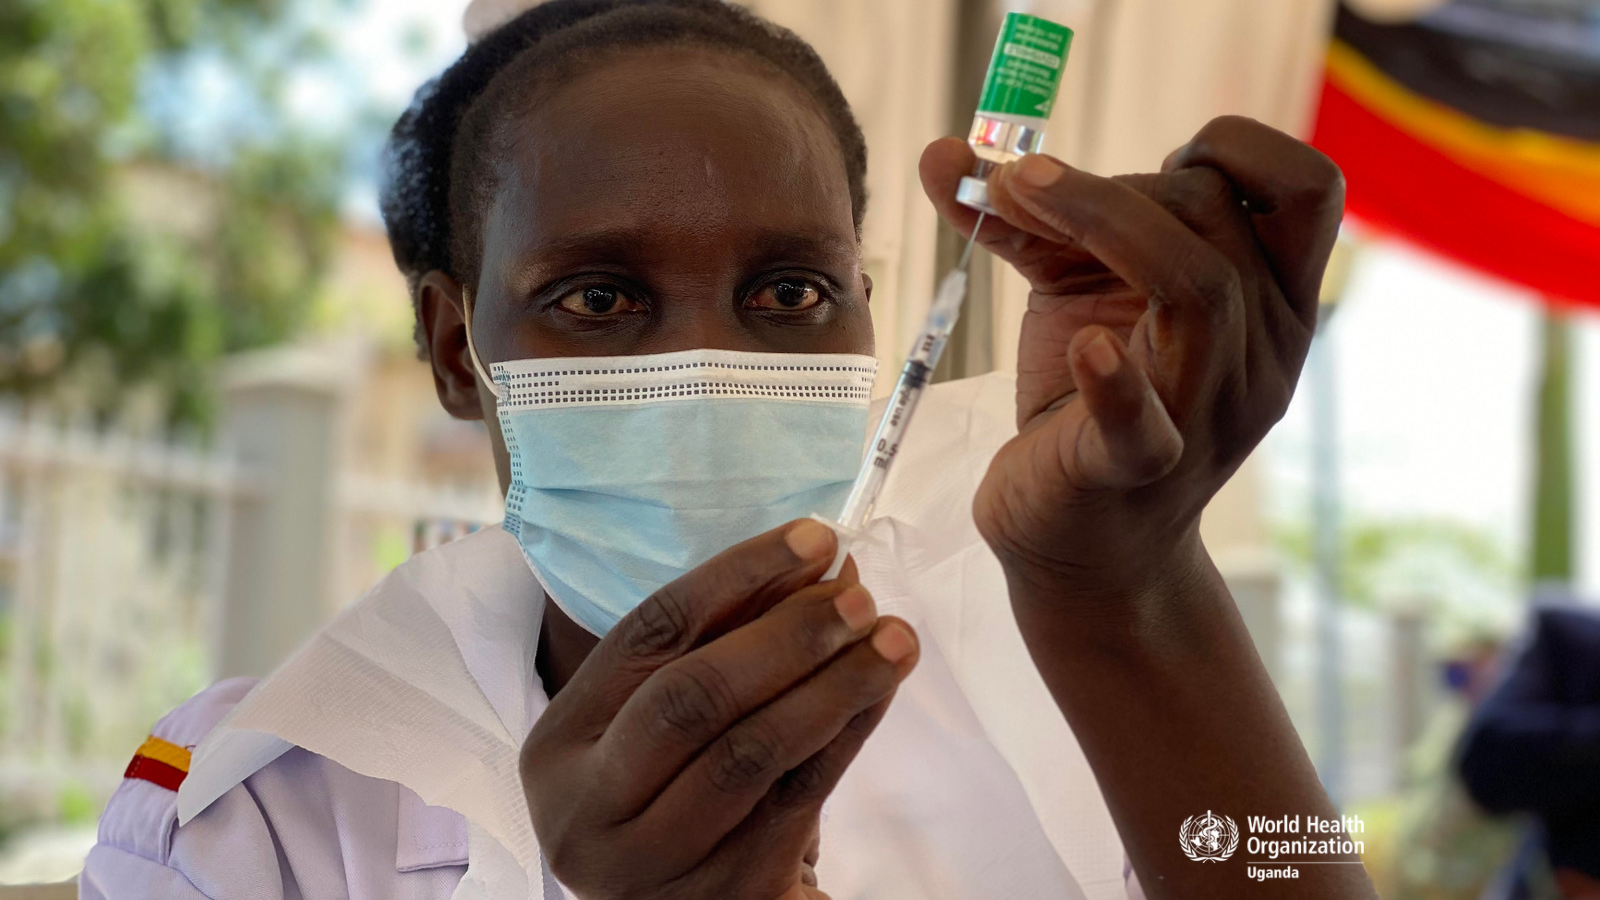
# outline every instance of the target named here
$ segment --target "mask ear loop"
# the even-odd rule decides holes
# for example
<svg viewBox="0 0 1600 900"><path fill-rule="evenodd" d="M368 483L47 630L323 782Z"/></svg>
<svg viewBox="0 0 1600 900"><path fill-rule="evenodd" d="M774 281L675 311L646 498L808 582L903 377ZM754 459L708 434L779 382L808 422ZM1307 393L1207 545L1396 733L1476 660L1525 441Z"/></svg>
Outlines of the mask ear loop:
<svg viewBox="0 0 1600 900"><path fill-rule="evenodd" d="M469 290L463 289L463 314L467 345L472 363L477 375L495 396L497 400L503 399L501 386L490 378L475 348L472 323L472 302Z"/></svg>

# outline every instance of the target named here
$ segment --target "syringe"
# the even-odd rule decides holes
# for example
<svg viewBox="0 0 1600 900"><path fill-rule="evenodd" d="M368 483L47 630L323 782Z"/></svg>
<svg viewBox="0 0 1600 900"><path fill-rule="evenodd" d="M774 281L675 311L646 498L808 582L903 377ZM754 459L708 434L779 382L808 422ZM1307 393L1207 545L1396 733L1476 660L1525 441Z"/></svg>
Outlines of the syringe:
<svg viewBox="0 0 1600 900"><path fill-rule="evenodd" d="M1046 124L1059 89L1073 37L1073 30L1052 21L1020 13L1007 13L998 36L968 141L977 159L973 174L960 181L955 199L981 213L958 264L941 283L922 332L914 344L838 521L812 515L839 535L839 547L825 580L831 580L839 574L852 543L858 538L882 489L914 412L958 318L967 287L967 267L985 214L996 213L989 201L987 178L995 168L1040 150Z"/></svg>
<svg viewBox="0 0 1600 900"><path fill-rule="evenodd" d="M812 517L834 530L838 536L838 548L832 564L822 580L832 580L838 575L853 543L859 536L886 482L887 476L923 392L927 387L947 341L959 317L968 282L967 267L985 214L981 213L956 267L941 282L920 334L910 352L838 521L816 515Z"/></svg>

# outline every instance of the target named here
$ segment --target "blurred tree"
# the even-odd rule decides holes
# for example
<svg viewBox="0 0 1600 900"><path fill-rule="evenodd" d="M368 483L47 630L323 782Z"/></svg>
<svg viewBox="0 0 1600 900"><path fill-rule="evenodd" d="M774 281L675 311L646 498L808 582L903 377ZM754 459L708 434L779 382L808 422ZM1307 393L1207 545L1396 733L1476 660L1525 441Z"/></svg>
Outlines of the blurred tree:
<svg viewBox="0 0 1600 900"><path fill-rule="evenodd" d="M223 60L259 114L280 108L283 66L262 64L262 54L246 52L276 30L295 37L271 57L277 62L318 49L314 32L292 23L287 0L8 0L0 5L0 391L31 397L75 398L103 419L113 414L132 391L154 395L170 421L197 424L207 420L209 366L225 353L283 340L300 324L326 264L343 172L335 140L315 140L284 125L286 116L257 115L270 126L237 133L199 159L169 133L178 117L153 115L141 89L155 73L185 73L187 59ZM152 214L133 217L119 200L118 181L137 162L199 169L216 214L193 235L151 226Z"/></svg>
<svg viewBox="0 0 1600 900"><path fill-rule="evenodd" d="M1571 336L1564 314L1551 308L1545 312L1542 331L1543 367L1538 396L1535 450L1536 456L1531 569L1530 576L1534 583L1570 584L1573 576L1573 533L1574 499L1571 421Z"/></svg>
<svg viewBox="0 0 1600 900"><path fill-rule="evenodd" d="M1387 600L1411 601L1421 599L1443 602L1446 610L1471 615L1471 611L1488 609L1515 595L1519 572L1497 539L1463 523L1438 518L1411 518L1395 520L1356 521L1342 530L1340 594L1349 604L1374 609ZM1313 562L1312 534L1307 526L1274 530L1274 542L1291 564L1308 572Z"/></svg>

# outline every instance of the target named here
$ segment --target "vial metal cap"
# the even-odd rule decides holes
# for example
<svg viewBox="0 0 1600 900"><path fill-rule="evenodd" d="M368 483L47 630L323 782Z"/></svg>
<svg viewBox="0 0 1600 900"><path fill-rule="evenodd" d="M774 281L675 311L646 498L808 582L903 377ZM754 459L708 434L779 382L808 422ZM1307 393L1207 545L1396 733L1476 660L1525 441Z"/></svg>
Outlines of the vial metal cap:
<svg viewBox="0 0 1600 900"><path fill-rule="evenodd" d="M972 176L964 176L959 183L955 198L962 204L979 211L993 215L999 214L990 203L987 180Z"/></svg>

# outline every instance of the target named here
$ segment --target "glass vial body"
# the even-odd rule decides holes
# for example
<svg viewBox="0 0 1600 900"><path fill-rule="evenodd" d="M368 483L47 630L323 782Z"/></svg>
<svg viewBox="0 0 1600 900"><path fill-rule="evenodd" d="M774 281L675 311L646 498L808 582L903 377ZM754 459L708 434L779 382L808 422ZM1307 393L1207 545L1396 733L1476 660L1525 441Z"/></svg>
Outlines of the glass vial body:
<svg viewBox="0 0 1600 900"><path fill-rule="evenodd" d="M1048 20L1019 13L1009 13L1000 29L968 141L978 158L973 174L962 179L956 197L967 206L994 214L988 201L987 176L997 167L1041 148L1043 132L1059 88L1073 36L1072 30Z"/></svg>

